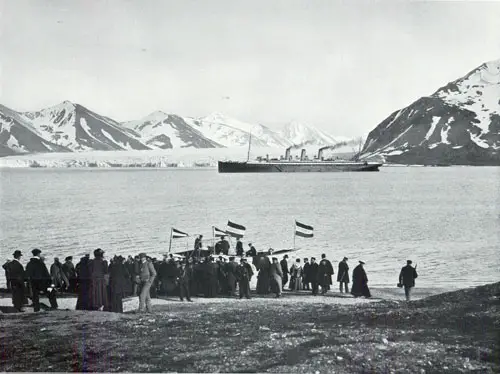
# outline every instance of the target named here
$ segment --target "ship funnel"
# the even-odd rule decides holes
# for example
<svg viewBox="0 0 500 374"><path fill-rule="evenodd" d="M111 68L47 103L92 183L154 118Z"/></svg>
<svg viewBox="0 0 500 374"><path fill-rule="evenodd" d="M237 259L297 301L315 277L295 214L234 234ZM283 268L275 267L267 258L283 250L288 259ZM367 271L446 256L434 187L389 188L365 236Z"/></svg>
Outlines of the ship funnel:
<svg viewBox="0 0 500 374"><path fill-rule="evenodd" d="M302 149L300 159L302 161L304 161L306 153L306 150L304 149Z"/></svg>
<svg viewBox="0 0 500 374"><path fill-rule="evenodd" d="M285 160L289 160L290 158L290 151L292 147L293 146L291 146L287 148L285 154Z"/></svg>
<svg viewBox="0 0 500 374"><path fill-rule="evenodd" d="M321 148L318 150L318 159L321 160L322 160L323 155L323 151L326 149L330 148L330 146L326 146Z"/></svg>

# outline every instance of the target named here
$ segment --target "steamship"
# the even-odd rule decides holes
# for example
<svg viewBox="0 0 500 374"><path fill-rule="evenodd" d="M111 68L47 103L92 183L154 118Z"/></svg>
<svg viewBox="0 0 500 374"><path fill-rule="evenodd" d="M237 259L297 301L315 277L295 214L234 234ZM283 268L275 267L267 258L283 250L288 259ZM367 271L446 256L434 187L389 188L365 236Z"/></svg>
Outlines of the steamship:
<svg viewBox="0 0 500 374"><path fill-rule="evenodd" d="M378 171L382 163L363 161L355 161L323 159L323 151L331 147L330 145L319 149L317 156L310 160L306 154L306 150L302 148L300 159L294 159L290 154L291 147L287 148L284 157L270 159L268 155L265 158L259 157L254 161L239 162L235 161L218 161L218 173L252 173L275 172L333 172L356 171Z"/></svg>

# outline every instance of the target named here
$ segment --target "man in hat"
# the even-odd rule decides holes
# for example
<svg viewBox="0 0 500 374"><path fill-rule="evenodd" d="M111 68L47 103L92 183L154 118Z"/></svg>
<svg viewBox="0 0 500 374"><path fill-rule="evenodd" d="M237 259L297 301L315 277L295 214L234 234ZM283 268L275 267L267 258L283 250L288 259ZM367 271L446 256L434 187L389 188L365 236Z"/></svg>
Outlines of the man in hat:
<svg viewBox="0 0 500 374"><path fill-rule="evenodd" d="M65 261L62 267L64 273L69 282L67 289L68 292L76 292L76 271L73 263L72 262L72 256L65 257Z"/></svg>
<svg viewBox="0 0 500 374"><path fill-rule="evenodd" d="M247 262L246 258L241 258L240 263L237 268L237 274L239 289L239 298L241 299L245 297L250 300L250 287L249 283L253 274L251 267Z"/></svg>
<svg viewBox="0 0 500 374"><path fill-rule="evenodd" d="M402 268L399 277L399 284L404 286L406 301L410 301L411 297L411 291L415 284L415 280L418 276L416 269L411 266L412 262L411 260L407 260L407 265Z"/></svg>
<svg viewBox="0 0 500 374"><path fill-rule="evenodd" d="M248 246L251 248L246 252L246 256L252 257L257 255L257 253L256 248L251 244L253 243L248 243Z"/></svg>
<svg viewBox="0 0 500 374"><path fill-rule="evenodd" d="M367 284L368 280L366 273L363 266L365 264L363 261L359 261L359 265L354 268L352 277L353 279L353 283L352 287L351 294L355 297L365 296L367 298L371 297L371 294Z"/></svg>
<svg viewBox="0 0 500 374"><path fill-rule="evenodd" d="M343 293L344 285L345 287L345 293L349 293L349 289L348 284L350 280L348 270L349 272L349 267L347 263L348 258L344 257L342 261L338 263L338 271L337 280L339 283L340 292Z"/></svg>
<svg viewBox="0 0 500 374"><path fill-rule="evenodd" d="M147 256L144 252L139 255L140 260L139 269L140 292L139 297L139 312L145 312L152 313L151 299L150 294L150 288L153 283L155 278L157 274L153 265L151 262L147 261Z"/></svg>
<svg viewBox="0 0 500 374"><path fill-rule="evenodd" d="M334 275L334 272L333 267L330 261L326 258L326 254L323 253L321 256L322 259L321 262L325 262L327 269L328 277L328 281L329 283L327 288L329 291L331 284L332 286L332 275Z"/></svg>
<svg viewBox="0 0 500 374"><path fill-rule="evenodd" d="M13 254L14 260L9 263L10 281L11 281L12 297L13 306L17 311L22 312L24 311L22 307L25 299L24 294L24 277L25 279L24 269L23 265L19 262L22 255L21 251L17 250Z"/></svg>
<svg viewBox="0 0 500 374"><path fill-rule="evenodd" d="M32 292L32 298L34 310L36 312L40 311L40 306L39 299L40 293L45 292L48 294L49 301L52 309L57 309L58 306L55 291L53 287L51 287L51 277L46 266L41 257L41 250L37 249L33 249L32 252L33 256L27 265L25 275L29 280ZM50 289L47 293L47 290L50 286Z"/></svg>

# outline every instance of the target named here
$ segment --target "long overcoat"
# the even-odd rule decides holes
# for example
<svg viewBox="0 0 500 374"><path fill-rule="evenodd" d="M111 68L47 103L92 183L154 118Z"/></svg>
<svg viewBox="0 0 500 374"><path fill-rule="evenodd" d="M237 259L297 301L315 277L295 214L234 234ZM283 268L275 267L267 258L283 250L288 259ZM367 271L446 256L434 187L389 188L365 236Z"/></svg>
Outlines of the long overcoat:
<svg viewBox="0 0 500 374"><path fill-rule="evenodd" d="M352 285L351 294L356 297L363 296L367 297L371 297L371 294L367 284L368 280L366 273L362 265L357 265L353 271L352 279L353 279Z"/></svg>

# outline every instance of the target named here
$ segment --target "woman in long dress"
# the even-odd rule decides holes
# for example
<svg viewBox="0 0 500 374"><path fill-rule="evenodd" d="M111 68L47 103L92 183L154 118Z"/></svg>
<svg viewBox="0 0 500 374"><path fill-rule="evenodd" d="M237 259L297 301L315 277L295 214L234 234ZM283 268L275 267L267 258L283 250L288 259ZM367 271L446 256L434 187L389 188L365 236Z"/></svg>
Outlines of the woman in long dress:
<svg viewBox="0 0 500 374"><path fill-rule="evenodd" d="M355 297L365 296L367 298L371 297L371 294L367 284L368 280L366 273L363 267L364 263L363 261L359 261L359 265L353 270L352 281L352 285L351 294Z"/></svg>
<svg viewBox="0 0 500 374"><path fill-rule="evenodd" d="M102 308L105 310L109 307L107 284L109 280L108 269L108 262L103 258L104 252L100 249L96 249L94 252L94 259L90 261L89 265L90 275L90 310L98 310Z"/></svg>

